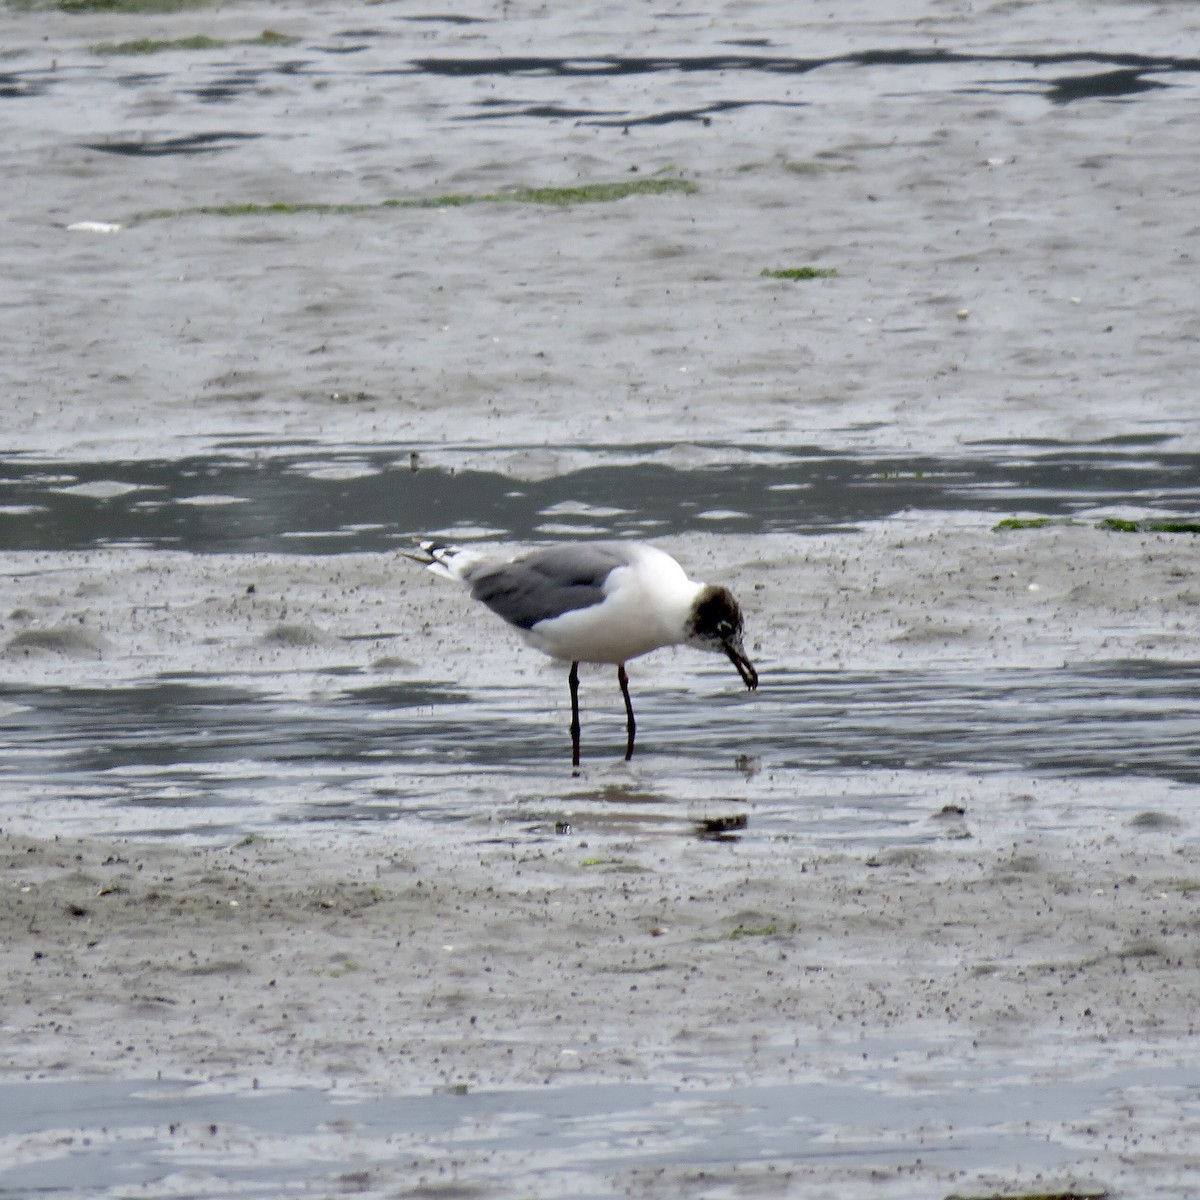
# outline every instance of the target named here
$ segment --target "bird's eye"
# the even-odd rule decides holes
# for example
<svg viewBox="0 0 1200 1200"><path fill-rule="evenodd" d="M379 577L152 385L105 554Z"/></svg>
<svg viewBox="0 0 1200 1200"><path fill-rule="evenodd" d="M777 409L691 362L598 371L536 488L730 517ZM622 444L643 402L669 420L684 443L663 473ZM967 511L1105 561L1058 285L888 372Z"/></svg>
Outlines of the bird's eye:
<svg viewBox="0 0 1200 1200"><path fill-rule="evenodd" d="M728 637L733 631L732 624L727 620L719 620L716 625L716 631L719 637Z"/></svg>

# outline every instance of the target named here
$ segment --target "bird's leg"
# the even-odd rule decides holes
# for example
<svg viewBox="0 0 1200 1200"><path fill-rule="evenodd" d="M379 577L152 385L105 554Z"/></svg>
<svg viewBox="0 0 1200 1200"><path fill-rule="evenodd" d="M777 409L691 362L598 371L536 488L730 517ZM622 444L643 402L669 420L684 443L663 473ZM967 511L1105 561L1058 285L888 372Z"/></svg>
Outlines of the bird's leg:
<svg viewBox="0 0 1200 1200"><path fill-rule="evenodd" d="M624 700L627 717L627 743L625 761L631 761L635 741L636 725L628 684L628 677L623 662L618 667L618 679Z"/></svg>
<svg viewBox="0 0 1200 1200"><path fill-rule="evenodd" d="M579 690L578 661L573 661L569 673L569 683L571 698L572 712L570 730L572 741L572 765L577 774L580 766L580 739L581 731L578 694Z"/></svg>

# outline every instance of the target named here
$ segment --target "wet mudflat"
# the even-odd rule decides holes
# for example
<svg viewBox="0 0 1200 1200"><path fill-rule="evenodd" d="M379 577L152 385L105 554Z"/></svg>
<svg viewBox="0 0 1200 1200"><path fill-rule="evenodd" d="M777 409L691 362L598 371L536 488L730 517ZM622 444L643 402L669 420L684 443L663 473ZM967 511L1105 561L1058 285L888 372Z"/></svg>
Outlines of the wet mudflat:
<svg viewBox="0 0 1200 1200"><path fill-rule="evenodd" d="M706 1195L914 1196L1066 1191L1172 1197L1195 1189L1197 914L1197 489L1193 174L1196 19L1186 5L853 5L830 17L767 3L614 15L604 8L429 11L242 5L164 13L13 11L0 78L9 241L0 516L0 922L0 1195ZM427 530L462 538L654 537L699 577L731 584L742 600L762 687L748 696L724 664L680 650L632 664L640 750L624 765L621 702L609 670L584 673L584 774L567 767L565 675L396 552Z"/></svg>

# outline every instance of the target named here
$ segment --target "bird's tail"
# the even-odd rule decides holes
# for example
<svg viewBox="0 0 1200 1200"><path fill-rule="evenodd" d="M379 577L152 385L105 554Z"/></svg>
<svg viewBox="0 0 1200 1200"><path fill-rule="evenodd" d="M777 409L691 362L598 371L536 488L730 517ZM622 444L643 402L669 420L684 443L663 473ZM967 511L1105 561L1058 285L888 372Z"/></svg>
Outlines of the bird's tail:
<svg viewBox="0 0 1200 1200"><path fill-rule="evenodd" d="M436 575L459 582L468 582L473 568L489 556L481 552L428 539L413 538L418 550L411 552L402 552L404 556L425 566Z"/></svg>

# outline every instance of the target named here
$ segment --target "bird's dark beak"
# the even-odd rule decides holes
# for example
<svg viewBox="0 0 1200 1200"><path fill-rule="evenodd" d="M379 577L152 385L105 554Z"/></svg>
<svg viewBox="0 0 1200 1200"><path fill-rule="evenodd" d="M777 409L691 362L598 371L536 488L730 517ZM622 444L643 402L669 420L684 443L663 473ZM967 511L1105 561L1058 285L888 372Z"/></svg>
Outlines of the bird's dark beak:
<svg viewBox="0 0 1200 1200"><path fill-rule="evenodd" d="M740 639L735 642L731 640L723 642L723 648L727 656L735 667L749 690L757 689L758 682L758 673L745 654Z"/></svg>

